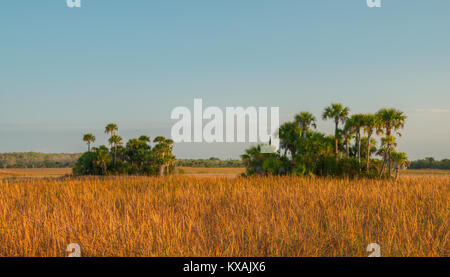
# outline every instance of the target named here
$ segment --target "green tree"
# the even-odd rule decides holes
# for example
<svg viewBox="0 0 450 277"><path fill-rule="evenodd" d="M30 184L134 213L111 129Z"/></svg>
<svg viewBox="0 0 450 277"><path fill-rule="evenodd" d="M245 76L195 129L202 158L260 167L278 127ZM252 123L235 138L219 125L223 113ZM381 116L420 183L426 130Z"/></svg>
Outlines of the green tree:
<svg viewBox="0 0 450 277"><path fill-rule="evenodd" d="M355 136L355 128L353 123L350 118L346 120L344 125L343 132L342 132L344 137L346 149L346 154L348 159L350 156L350 142Z"/></svg>
<svg viewBox="0 0 450 277"><path fill-rule="evenodd" d="M269 157L267 157L264 161L262 165L262 167L264 171L265 172L272 175L276 175L280 174L283 166L283 162L279 159L277 155L274 155L270 153L267 153Z"/></svg>
<svg viewBox="0 0 450 277"><path fill-rule="evenodd" d="M176 162L176 160L172 153L173 147L173 140L164 138L166 137L160 136L159 136L154 139L154 143L157 143L153 149L154 149L156 156L156 160L159 166L160 175L163 176L166 171L167 168L173 166Z"/></svg>
<svg viewBox="0 0 450 277"><path fill-rule="evenodd" d="M365 115L361 114L356 114L351 116L350 121L352 125L356 135L357 155L358 161L361 162L361 130L363 129L364 125Z"/></svg>
<svg viewBox="0 0 450 277"><path fill-rule="evenodd" d="M103 175L107 175L108 171L107 170L108 166L111 162L111 155L110 155L107 147L102 145L97 149L96 150L97 156L95 162L95 164L101 168Z"/></svg>
<svg viewBox="0 0 450 277"><path fill-rule="evenodd" d="M114 166L116 165L117 153L117 146L122 145L122 138L120 136L116 135L112 135L109 140L109 144L114 147Z"/></svg>
<svg viewBox="0 0 450 277"><path fill-rule="evenodd" d="M410 162L406 154L407 153L401 152L391 151L391 156L393 164L396 174L395 179L398 179L399 175L399 171L403 169L408 167L410 164Z"/></svg>
<svg viewBox="0 0 450 277"><path fill-rule="evenodd" d="M383 158L383 162L382 167L380 170L380 177L383 176L383 170L386 164L389 164L390 156L390 154L393 148L397 146L396 139L394 136L386 136L381 138L381 146L382 148L380 154ZM391 177L391 173L389 170L389 177Z"/></svg>
<svg viewBox="0 0 450 277"><path fill-rule="evenodd" d="M148 145L146 140L141 139L142 137L138 139L130 139L126 145L125 151L126 157L129 162L131 167L131 171L133 174L138 173L149 173L146 165L150 166L152 160L150 154L151 147Z"/></svg>
<svg viewBox="0 0 450 277"><path fill-rule="evenodd" d="M138 140L148 143L151 141L150 137L145 135L141 135L143 136L140 136Z"/></svg>
<svg viewBox="0 0 450 277"><path fill-rule="evenodd" d="M95 142L96 139L94 135L90 133L89 134L85 134L83 137L83 141L87 143L88 147L88 152L91 152L91 143Z"/></svg>
<svg viewBox="0 0 450 277"><path fill-rule="evenodd" d="M111 136L115 135L118 130L118 126L114 123L109 123L105 128L105 134L110 134Z"/></svg>
<svg viewBox="0 0 450 277"><path fill-rule="evenodd" d="M259 174L263 172L263 167L264 157L262 153L261 152L261 147L262 146L258 145L247 149L245 154L241 155L242 160L244 164L247 169L247 174L251 175L254 174Z"/></svg>
<svg viewBox="0 0 450 277"><path fill-rule="evenodd" d="M402 135L398 131L403 128L407 117L400 111L396 109L392 108L387 109L386 108L379 110L376 114L380 122L380 126L379 131L384 131L385 137L385 142L387 146L387 154L383 163L382 169L381 170L380 175L382 175L386 162L386 157L389 169L389 177L391 177L392 165L392 159L391 154L392 142L395 142L395 138L392 137L392 131L396 132L400 136Z"/></svg>
<svg viewBox="0 0 450 277"><path fill-rule="evenodd" d="M312 114L308 112L302 111L304 112L301 112L295 116L295 123L297 123L299 127L299 128L302 132L303 137L305 137L307 132L311 127L315 129L317 128L316 121L316 117Z"/></svg>
<svg viewBox="0 0 450 277"><path fill-rule="evenodd" d="M73 170L73 174L76 175L94 175L98 173L102 173L96 170L97 168L96 159L97 161L97 150L95 147L93 152L90 151L83 154L77 161L74 166Z"/></svg>
<svg viewBox="0 0 450 277"><path fill-rule="evenodd" d="M350 111L348 107L343 107L342 103L332 103L331 106L325 108L325 109L322 115L323 120L333 119L335 124L335 150L336 158L338 157L339 151L338 142L339 128L339 124L340 122L345 123Z"/></svg>
<svg viewBox="0 0 450 277"><path fill-rule="evenodd" d="M369 140L367 136L366 136L361 139L361 159L364 160L367 168L367 157L369 156L369 158L374 154L376 154L378 149L377 148L377 142L375 138L370 138L370 148L369 145ZM369 162L369 167L370 165L370 160Z"/></svg>
<svg viewBox="0 0 450 277"><path fill-rule="evenodd" d="M372 144L372 137L374 133L375 132L380 129L381 125L379 118L374 114L366 114L363 119L364 123L363 125L364 131L367 135L368 136L367 145L367 152L366 163L367 171L369 171L370 165L371 148Z"/></svg>
<svg viewBox="0 0 450 277"><path fill-rule="evenodd" d="M280 147L285 150L284 153L285 157L287 155L287 151L289 151L292 157L296 154L300 136L301 132L301 130L298 125L294 122L289 122L282 125L281 125L278 131L278 135L280 139Z"/></svg>

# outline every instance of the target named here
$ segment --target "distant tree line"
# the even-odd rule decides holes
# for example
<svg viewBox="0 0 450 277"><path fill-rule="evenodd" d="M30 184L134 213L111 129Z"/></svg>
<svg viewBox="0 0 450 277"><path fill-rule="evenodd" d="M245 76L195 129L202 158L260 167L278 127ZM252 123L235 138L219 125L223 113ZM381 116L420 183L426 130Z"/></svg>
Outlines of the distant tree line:
<svg viewBox="0 0 450 277"><path fill-rule="evenodd" d="M17 153L0 153L0 168L73 168L79 159L84 154L78 153L73 154L57 153L49 153L51 154L32 152L21 152ZM222 160L218 158L210 158L208 159L181 159L176 161L176 166L186 167L225 168L231 168L244 167L242 160ZM88 152L95 150L91 149L92 143L95 142L93 135L90 139L86 140L86 136L84 141L88 144ZM146 137L141 137L142 140ZM118 153L121 152L119 148Z"/></svg>
<svg viewBox="0 0 450 277"><path fill-rule="evenodd" d="M222 159L211 157L213 158L207 159L190 159L178 160L177 165L177 166L186 167L191 167L212 168L234 168L243 167L244 165L242 161L240 160L220 160Z"/></svg>
<svg viewBox="0 0 450 277"><path fill-rule="evenodd" d="M450 159L444 159L440 161L438 161L431 157L411 162L410 168L413 169L433 169L450 170Z"/></svg>
<svg viewBox="0 0 450 277"><path fill-rule="evenodd" d="M154 139L152 145L150 137L144 135L138 138L130 139L124 146L123 139L118 134L118 125L111 123L105 127L105 134L109 135L109 148L104 145L97 147L92 147L92 144L96 141L96 137L92 134L84 134L83 141L88 145L88 151L82 155L76 163L73 170L75 175L113 175L126 174L149 175L163 175L173 172L176 162L176 157L172 154L173 148L173 141L162 136L159 136Z"/></svg>
<svg viewBox="0 0 450 277"><path fill-rule="evenodd" d="M26 152L22 153L0 153L0 168L70 168L74 166L81 154L53 154L30 152Z"/></svg>
<svg viewBox="0 0 450 277"><path fill-rule="evenodd" d="M262 145L255 146L247 150L242 159L247 169L247 175L260 174L291 175L345 176L350 177L362 176L367 177L375 177L392 176L394 172L397 177L400 170L409 165L407 154L395 151L397 145L396 136L401 136L400 131L404 126L407 117L400 111L396 109L382 109L374 114L356 114L350 115L350 109L339 103L333 103L323 111L322 120L332 120L335 126L334 136L328 136L317 131L316 118L313 114L305 111L296 115L294 121L286 123L280 126L278 133L280 140L280 150L276 153L267 153L262 150ZM376 135L381 136L381 145L377 145ZM374 155L380 156L383 160L373 159Z"/></svg>

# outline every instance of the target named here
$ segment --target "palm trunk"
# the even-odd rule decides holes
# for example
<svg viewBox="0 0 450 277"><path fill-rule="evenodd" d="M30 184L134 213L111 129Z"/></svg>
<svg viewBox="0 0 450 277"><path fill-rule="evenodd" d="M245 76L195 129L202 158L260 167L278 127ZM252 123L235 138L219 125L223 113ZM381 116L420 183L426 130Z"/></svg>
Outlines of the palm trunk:
<svg viewBox="0 0 450 277"><path fill-rule="evenodd" d="M391 143L388 143L387 146L387 151L386 155L387 153L388 165L389 169L388 170L389 174L389 178L391 178L391 169L392 171L391 166ZM386 128L386 137L390 137L391 135L391 130L390 128Z"/></svg>
<svg viewBox="0 0 450 277"><path fill-rule="evenodd" d="M389 169L388 170L389 174L389 178L391 178L392 169L391 160L391 146L392 145L388 144L388 165Z"/></svg>
<svg viewBox="0 0 450 277"><path fill-rule="evenodd" d="M160 176L163 176L164 174L165 165L161 165L160 170Z"/></svg>
<svg viewBox="0 0 450 277"><path fill-rule="evenodd" d="M358 135L358 160L360 164L361 162L361 134L359 130Z"/></svg>
<svg viewBox="0 0 450 277"><path fill-rule="evenodd" d="M369 132L368 137L368 141L367 156L367 172L369 172L370 162L370 156L371 140L371 135Z"/></svg>
<svg viewBox="0 0 450 277"><path fill-rule="evenodd" d="M396 171L396 175L395 179L398 180L399 174L399 170L397 167Z"/></svg>
<svg viewBox="0 0 450 277"><path fill-rule="evenodd" d="M337 160L338 156L338 140L336 137L335 142L335 146L336 152L335 150L336 158Z"/></svg>
<svg viewBox="0 0 450 277"><path fill-rule="evenodd" d="M349 138L347 135L346 140L346 153L348 159L349 157Z"/></svg>
<svg viewBox="0 0 450 277"><path fill-rule="evenodd" d="M380 178L381 178L385 167L386 161L386 155L385 153L383 160L382 168L381 169L380 174Z"/></svg>
<svg viewBox="0 0 450 277"><path fill-rule="evenodd" d="M338 120L335 120L335 151L337 157L338 154Z"/></svg>
<svg viewBox="0 0 450 277"><path fill-rule="evenodd" d="M90 142L88 142L88 152L91 152L90 146Z"/></svg>
<svg viewBox="0 0 450 277"><path fill-rule="evenodd" d="M116 164L116 158L117 154L116 156L117 152L117 145L115 145L114 148L114 167Z"/></svg>

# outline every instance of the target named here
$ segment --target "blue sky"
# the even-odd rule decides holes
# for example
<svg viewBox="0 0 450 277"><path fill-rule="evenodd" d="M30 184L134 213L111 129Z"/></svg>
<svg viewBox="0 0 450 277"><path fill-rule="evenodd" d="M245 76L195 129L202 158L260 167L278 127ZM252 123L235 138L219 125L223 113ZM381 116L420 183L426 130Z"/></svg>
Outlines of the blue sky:
<svg viewBox="0 0 450 277"><path fill-rule="evenodd" d="M192 107L194 98L201 97L205 106L280 106L281 121L290 120L298 111L307 110L319 117L324 107L332 102L339 101L349 106L353 112L375 112L382 107L397 107L408 115L407 125L399 142L399 149L407 152L412 159L433 156L437 158L450 158L450 38L448 31L450 24L450 0L383 0L383 8L367 8L365 0L133 0L82 0L82 8L68 8L63 0L39 1L10 0L2 2L0 10L0 152L25 151L60 152L82 152L86 147L81 140L82 133L92 132L97 136L98 144L106 142L102 129L108 122L116 122L124 139L142 134L169 135L174 121L170 119L170 111L177 106ZM206 157L237 158L246 146L241 144L178 144L175 153L180 157ZM332 133L333 123L318 121L320 131Z"/></svg>

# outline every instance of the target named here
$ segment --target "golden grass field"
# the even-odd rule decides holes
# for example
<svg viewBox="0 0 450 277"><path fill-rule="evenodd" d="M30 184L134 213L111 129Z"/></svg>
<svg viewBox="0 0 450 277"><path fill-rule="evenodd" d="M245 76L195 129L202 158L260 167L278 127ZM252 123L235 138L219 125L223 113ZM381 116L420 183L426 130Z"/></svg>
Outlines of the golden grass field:
<svg viewBox="0 0 450 277"><path fill-rule="evenodd" d="M0 256L67 256L66 248L69 243L78 243L81 247L82 256L326 256L367 256L366 248L369 243L379 243L382 256L449 256L449 202L450 175L401 176L399 181L387 180L351 180L323 178L277 177L234 178L211 176L130 177L40 178L9 178L3 170L4 178L0 178ZM205 174L212 174L209 168Z"/></svg>
<svg viewBox="0 0 450 277"><path fill-rule="evenodd" d="M34 168L36 169L28 168L24 169L0 169L0 177L38 177L36 178L43 177L55 177L64 176L67 174L72 174L72 169L68 168Z"/></svg>
<svg viewBox="0 0 450 277"><path fill-rule="evenodd" d="M0 169L0 177L59 177L73 174L71 168L38 168L36 169ZM203 168L183 167L179 167L176 171L177 174L191 176L210 176L233 177L240 175L245 172L245 168ZM444 170L425 169L421 170L410 170L402 171L401 174L407 176L416 176L439 175L450 175L450 170Z"/></svg>

